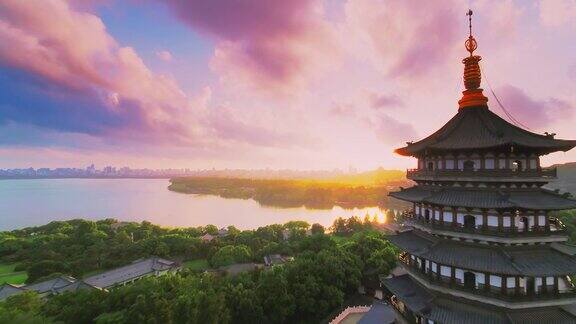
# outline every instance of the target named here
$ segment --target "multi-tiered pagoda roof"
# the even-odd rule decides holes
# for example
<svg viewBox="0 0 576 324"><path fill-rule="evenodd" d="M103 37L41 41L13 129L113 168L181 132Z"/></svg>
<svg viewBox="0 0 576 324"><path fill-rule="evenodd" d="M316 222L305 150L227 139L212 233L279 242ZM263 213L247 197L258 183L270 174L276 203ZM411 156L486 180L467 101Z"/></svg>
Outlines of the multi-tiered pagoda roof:
<svg viewBox="0 0 576 324"><path fill-rule="evenodd" d="M457 150L494 150L509 151L511 147L521 150L528 150L542 154L558 151L567 151L576 146L576 140L569 140L555 139L553 135L541 135L523 129L508 122L489 110L487 106L482 105L472 109L459 109L458 113L436 132L421 140L395 150L396 153L407 156L417 156L428 153Z"/></svg>
<svg viewBox="0 0 576 324"><path fill-rule="evenodd" d="M413 203L413 208L404 214L405 229L388 238L402 251L398 259L406 274L384 280L391 302L402 322L419 323L576 323L576 289L570 278L576 273L576 246L568 245L565 227L556 216L557 211L576 208L576 200L543 187L556 178L556 169L540 167L540 156L554 152L569 150L576 146L576 141L556 139L554 134L537 134L512 124L490 111L487 100L480 87L481 75L479 66L480 56L472 54L478 45L471 33L465 45L470 55L463 60L465 92L460 100L457 114L446 124L430 136L396 150L398 154L417 157L418 167L407 172L407 177L417 182L414 187L391 193L390 196Z"/></svg>

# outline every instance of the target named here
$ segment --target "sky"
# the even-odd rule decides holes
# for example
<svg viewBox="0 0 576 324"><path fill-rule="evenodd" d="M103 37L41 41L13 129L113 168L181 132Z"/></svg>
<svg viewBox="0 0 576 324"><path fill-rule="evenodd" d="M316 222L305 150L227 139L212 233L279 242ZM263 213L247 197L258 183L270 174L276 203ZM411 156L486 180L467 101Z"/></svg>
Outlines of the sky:
<svg viewBox="0 0 576 324"><path fill-rule="evenodd" d="M155 168L346 169L403 168L415 166L414 159L394 155L393 149L432 133L457 113L462 87L464 44L468 34L467 8L474 9L473 27L483 72L482 85L492 111L504 115L490 91L494 91L507 110L532 132L557 132L557 138L576 139L576 0L532 1L511 1L297 0L1 0L0 5L0 168L25 167L81 167L89 164ZM546 155L543 164L576 161L576 150Z"/></svg>

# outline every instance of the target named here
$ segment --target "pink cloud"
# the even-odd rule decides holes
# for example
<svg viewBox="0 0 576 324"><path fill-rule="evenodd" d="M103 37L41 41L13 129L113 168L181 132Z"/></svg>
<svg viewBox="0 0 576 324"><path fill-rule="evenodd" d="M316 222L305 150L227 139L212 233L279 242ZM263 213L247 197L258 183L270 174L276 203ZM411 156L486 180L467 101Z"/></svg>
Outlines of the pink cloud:
<svg viewBox="0 0 576 324"><path fill-rule="evenodd" d="M130 115L128 128L108 130L110 136L136 138L144 136L150 139L170 138L171 140L190 141L192 120L183 118L184 112L189 108L188 97L171 77L156 74L147 67L133 48L120 46L114 38L107 33L105 26L100 18L90 13L74 10L65 0L33 0L27 1L7 0L0 3L0 64L25 71L51 84L53 95L65 97L68 91L81 92L89 96L97 95L93 109L107 109L111 115L125 116ZM142 130L147 130L144 134L135 135Z"/></svg>
<svg viewBox="0 0 576 324"><path fill-rule="evenodd" d="M371 108L378 109L394 107L400 107L404 106L404 102L399 96L392 94L392 95L372 93L370 97Z"/></svg>
<svg viewBox="0 0 576 324"><path fill-rule="evenodd" d="M157 57L161 60L167 62L168 62L172 61L173 57L171 52L166 50L163 50L156 52Z"/></svg>
<svg viewBox="0 0 576 324"><path fill-rule="evenodd" d="M400 145L409 140L413 140L417 138L417 133L414 127L410 124L398 120L385 114L381 114L376 118L371 120L370 123L380 141L389 145Z"/></svg>
<svg viewBox="0 0 576 324"><path fill-rule="evenodd" d="M355 117L356 115L356 109L352 104L340 103L334 103L332 107L329 109L329 113L332 115L340 117Z"/></svg>
<svg viewBox="0 0 576 324"><path fill-rule="evenodd" d="M560 120L573 117L574 112L574 106L568 102L557 98L539 99L535 99L527 95L523 90L511 85L506 85L499 88L495 91L506 110L509 111L514 118L526 126L540 130L551 125ZM495 99L492 107L497 111L501 110L497 106Z"/></svg>
<svg viewBox="0 0 576 324"><path fill-rule="evenodd" d="M562 25L571 21L576 23L576 1L572 0L563 0L547 1L541 0L539 3L540 15L540 19L541 23L545 26L552 27L557 27Z"/></svg>
<svg viewBox="0 0 576 324"><path fill-rule="evenodd" d="M346 3L346 16L350 28L362 38L367 40L376 53L378 62L383 65L386 72L392 76L417 76L425 74L440 63L444 63L447 58L447 54L462 37L462 28L462 15L461 6L455 1L407 1L393 0L389 1L357 0Z"/></svg>
<svg viewBox="0 0 576 324"><path fill-rule="evenodd" d="M228 1L224 0L167 0L170 6L183 21L192 27L214 37L217 42L214 56L211 65L228 85L246 82L257 89L269 92L287 92L294 86L303 85L319 66L326 65L326 60L334 55L333 35L322 14L322 0L303 0L281 1L255 0Z"/></svg>

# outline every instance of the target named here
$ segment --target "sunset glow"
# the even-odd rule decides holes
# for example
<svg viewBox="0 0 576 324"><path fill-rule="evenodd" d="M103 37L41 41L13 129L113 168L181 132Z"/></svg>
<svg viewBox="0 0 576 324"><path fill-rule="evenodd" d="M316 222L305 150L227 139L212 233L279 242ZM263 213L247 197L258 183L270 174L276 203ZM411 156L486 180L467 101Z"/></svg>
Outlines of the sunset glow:
<svg viewBox="0 0 576 324"><path fill-rule="evenodd" d="M434 132L456 113L462 89L462 58L467 55L463 43L467 36L466 8L475 8L475 31L484 79L482 83L492 111L504 117L492 94L493 90L507 110L520 122L536 133L555 132L558 138L575 138L576 72L576 4L572 1L452 1L298 0L284 1L168 0L164 1L66 0L4 0L0 2L0 122L2 167L56 167L98 165L128 165L132 167L344 169L413 168L413 160L392 154L393 149ZM544 156L544 165L576 160L574 151Z"/></svg>

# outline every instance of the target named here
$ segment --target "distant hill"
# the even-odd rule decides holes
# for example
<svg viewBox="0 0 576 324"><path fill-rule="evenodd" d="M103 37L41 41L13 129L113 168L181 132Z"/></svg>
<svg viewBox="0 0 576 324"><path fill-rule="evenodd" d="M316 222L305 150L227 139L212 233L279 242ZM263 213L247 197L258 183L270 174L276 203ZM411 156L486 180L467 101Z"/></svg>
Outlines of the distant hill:
<svg viewBox="0 0 576 324"><path fill-rule="evenodd" d="M565 192L569 192L576 196L576 162L571 162L563 164L556 164L552 166L558 168L558 179L550 183L545 187L552 189L559 189L561 193Z"/></svg>

